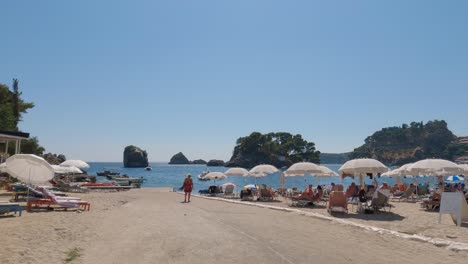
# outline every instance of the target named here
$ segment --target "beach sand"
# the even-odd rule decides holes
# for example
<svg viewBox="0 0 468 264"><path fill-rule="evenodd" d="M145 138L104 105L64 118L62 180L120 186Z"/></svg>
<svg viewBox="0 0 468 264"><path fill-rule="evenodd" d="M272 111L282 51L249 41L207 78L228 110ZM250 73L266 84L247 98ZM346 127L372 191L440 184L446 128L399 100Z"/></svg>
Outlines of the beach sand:
<svg viewBox="0 0 468 264"><path fill-rule="evenodd" d="M91 212L54 211L50 212L24 213L22 217L1 217L0 263L100 263L104 264L133 263L237 263L241 262L266 263L466 263L467 252L456 252L427 243L408 240L337 223L304 216L294 213L192 197L192 203L181 203L183 196L163 188L145 188L123 192L75 194L92 203ZM418 233L468 243L467 228L456 228L446 216L441 225L437 224L438 213L420 212L417 204L396 203L397 207L392 210L394 214L385 214L357 216L349 215L345 219L408 233ZM324 208L305 208L301 210L327 214ZM70 262L64 261L74 251L80 255ZM286 202L272 202L264 204L288 207Z"/></svg>

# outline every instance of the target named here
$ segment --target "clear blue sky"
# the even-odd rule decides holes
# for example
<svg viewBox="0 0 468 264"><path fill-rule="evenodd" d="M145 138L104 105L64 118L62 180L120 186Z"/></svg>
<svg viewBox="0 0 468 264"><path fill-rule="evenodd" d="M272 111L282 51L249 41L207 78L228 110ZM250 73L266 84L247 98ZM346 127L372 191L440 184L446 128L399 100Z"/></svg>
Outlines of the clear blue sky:
<svg viewBox="0 0 468 264"><path fill-rule="evenodd" d="M323 152L345 152L359 146L367 136L384 127L443 118L456 135L468 135L468 1L253 1L115 1L75 1L1 1L0 82L11 86L11 78L18 78L24 99L35 102L36 107L26 114L19 128L38 137L47 152L62 153L68 157L90 161L121 161L124 147L132 143L147 150L151 161L166 161L180 150L190 159L229 159L237 138L254 132L284 131L301 134Z"/></svg>

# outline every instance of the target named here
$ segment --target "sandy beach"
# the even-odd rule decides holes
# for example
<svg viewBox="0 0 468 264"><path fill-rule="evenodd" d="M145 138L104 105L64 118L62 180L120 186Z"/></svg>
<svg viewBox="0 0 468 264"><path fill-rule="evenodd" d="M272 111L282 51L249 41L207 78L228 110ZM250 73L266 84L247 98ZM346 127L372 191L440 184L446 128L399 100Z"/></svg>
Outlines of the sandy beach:
<svg viewBox="0 0 468 264"><path fill-rule="evenodd" d="M82 197L93 204L90 212L55 211L49 212L23 213L23 217L1 217L2 238L0 242L1 263L100 263L104 264L125 263L237 263L244 260L257 263L423 263L466 263L467 251L458 252L430 244L400 238L334 222L282 211L193 197L191 203L181 203L183 196L163 188L144 188L123 192L100 192L72 195ZM355 222L411 234L418 234L468 243L468 232L466 227L456 228L448 217L444 217L442 225L437 224L438 214L420 211L417 204L395 203L394 212L374 215L357 215L353 213L340 217ZM318 207L299 209L326 215L325 209ZM271 202L266 204L281 207L290 207L284 202ZM77 256L69 262L64 260L74 251Z"/></svg>

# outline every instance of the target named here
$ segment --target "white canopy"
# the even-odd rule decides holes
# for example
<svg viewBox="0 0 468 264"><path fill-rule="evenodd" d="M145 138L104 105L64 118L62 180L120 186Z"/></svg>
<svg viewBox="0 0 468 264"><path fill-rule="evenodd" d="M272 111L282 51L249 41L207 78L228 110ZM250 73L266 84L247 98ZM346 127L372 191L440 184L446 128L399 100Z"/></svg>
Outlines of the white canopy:
<svg viewBox="0 0 468 264"><path fill-rule="evenodd" d="M384 173L380 176L387 177L406 176L408 176L408 168L414 163L410 163L403 165L396 169Z"/></svg>
<svg viewBox="0 0 468 264"><path fill-rule="evenodd" d="M245 169L240 167L232 167L234 168L230 168L224 172L225 175L230 176L245 176L249 173L248 170Z"/></svg>
<svg viewBox="0 0 468 264"><path fill-rule="evenodd" d="M74 166L81 169L88 169L90 167L89 164L81 160L66 160L59 165L64 166Z"/></svg>
<svg viewBox="0 0 468 264"><path fill-rule="evenodd" d="M45 160L38 156L30 154L17 154L8 158L5 163L6 163L7 171L11 176L25 183L37 185L46 184L54 177L54 171L50 164Z"/></svg>
<svg viewBox="0 0 468 264"><path fill-rule="evenodd" d="M463 172L462 174L466 176L468 176L468 164L461 164L457 166L460 167L462 170L463 168Z"/></svg>
<svg viewBox="0 0 468 264"><path fill-rule="evenodd" d="M309 162L300 162L294 164L287 169L284 173L285 177L300 176L304 176L307 174L312 175L310 174L320 173L324 172L319 166L313 163Z"/></svg>
<svg viewBox="0 0 468 264"><path fill-rule="evenodd" d="M323 171L319 173L315 173L314 176L323 177L334 177L339 176L339 174L325 166L321 165L317 166Z"/></svg>
<svg viewBox="0 0 468 264"><path fill-rule="evenodd" d="M441 159L427 159L416 162L408 168L408 174L413 175L419 175L440 176L447 176L461 174L463 173L463 169L456 164L450 161Z"/></svg>
<svg viewBox="0 0 468 264"><path fill-rule="evenodd" d="M51 166L54 170L54 172L59 174L76 173L83 173L80 169L74 166L65 166L55 165L51 165Z"/></svg>
<svg viewBox="0 0 468 264"><path fill-rule="evenodd" d="M358 176L364 176L368 174L376 175L384 173L390 170L386 166L379 161L372 159L364 158L366 159L354 159L348 161L340 167L339 172L342 177L351 176L351 177Z"/></svg>
<svg viewBox="0 0 468 264"><path fill-rule="evenodd" d="M277 168L272 165L262 164L263 165L258 165L253 168L249 171L248 176L253 177L262 177L275 173L279 171Z"/></svg>
<svg viewBox="0 0 468 264"><path fill-rule="evenodd" d="M220 172L210 172L204 176L203 175L203 179L219 180L227 178L227 177L224 173Z"/></svg>
<svg viewBox="0 0 468 264"><path fill-rule="evenodd" d="M0 163L0 172L6 172L6 163Z"/></svg>

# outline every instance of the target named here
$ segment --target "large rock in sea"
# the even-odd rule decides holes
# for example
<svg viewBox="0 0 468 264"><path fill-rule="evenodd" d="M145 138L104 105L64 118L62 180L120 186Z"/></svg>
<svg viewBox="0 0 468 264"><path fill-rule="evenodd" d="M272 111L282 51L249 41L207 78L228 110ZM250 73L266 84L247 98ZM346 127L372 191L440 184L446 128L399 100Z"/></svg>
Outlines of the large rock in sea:
<svg viewBox="0 0 468 264"><path fill-rule="evenodd" d="M191 164L202 165L204 165L208 163L204 160L202 159L198 159L193 161L192 160Z"/></svg>
<svg viewBox="0 0 468 264"><path fill-rule="evenodd" d="M185 156L182 152L178 152L180 153L175 154L170 160L169 164L190 164L190 162Z"/></svg>
<svg viewBox="0 0 468 264"><path fill-rule="evenodd" d="M62 154L56 155L58 154L46 153L48 154L44 154L43 157L49 164L54 165L58 165L65 161L66 161L66 157Z"/></svg>
<svg viewBox="0 0 468 264"><path fill-rule="evenodd" d="M207 166L223 166L225 165L224 161L220 160L216 160L212 159L214 160L209 160L207 164Z"/></svg>
<svg viewBox="0 0 468 264"><path fill-rule="evenodd" d="M132 145L125 147L124 154L124 167L133 168L143 167L147 167L149 165L148 161L147 152L143 150L138 147Z"/></svg>

